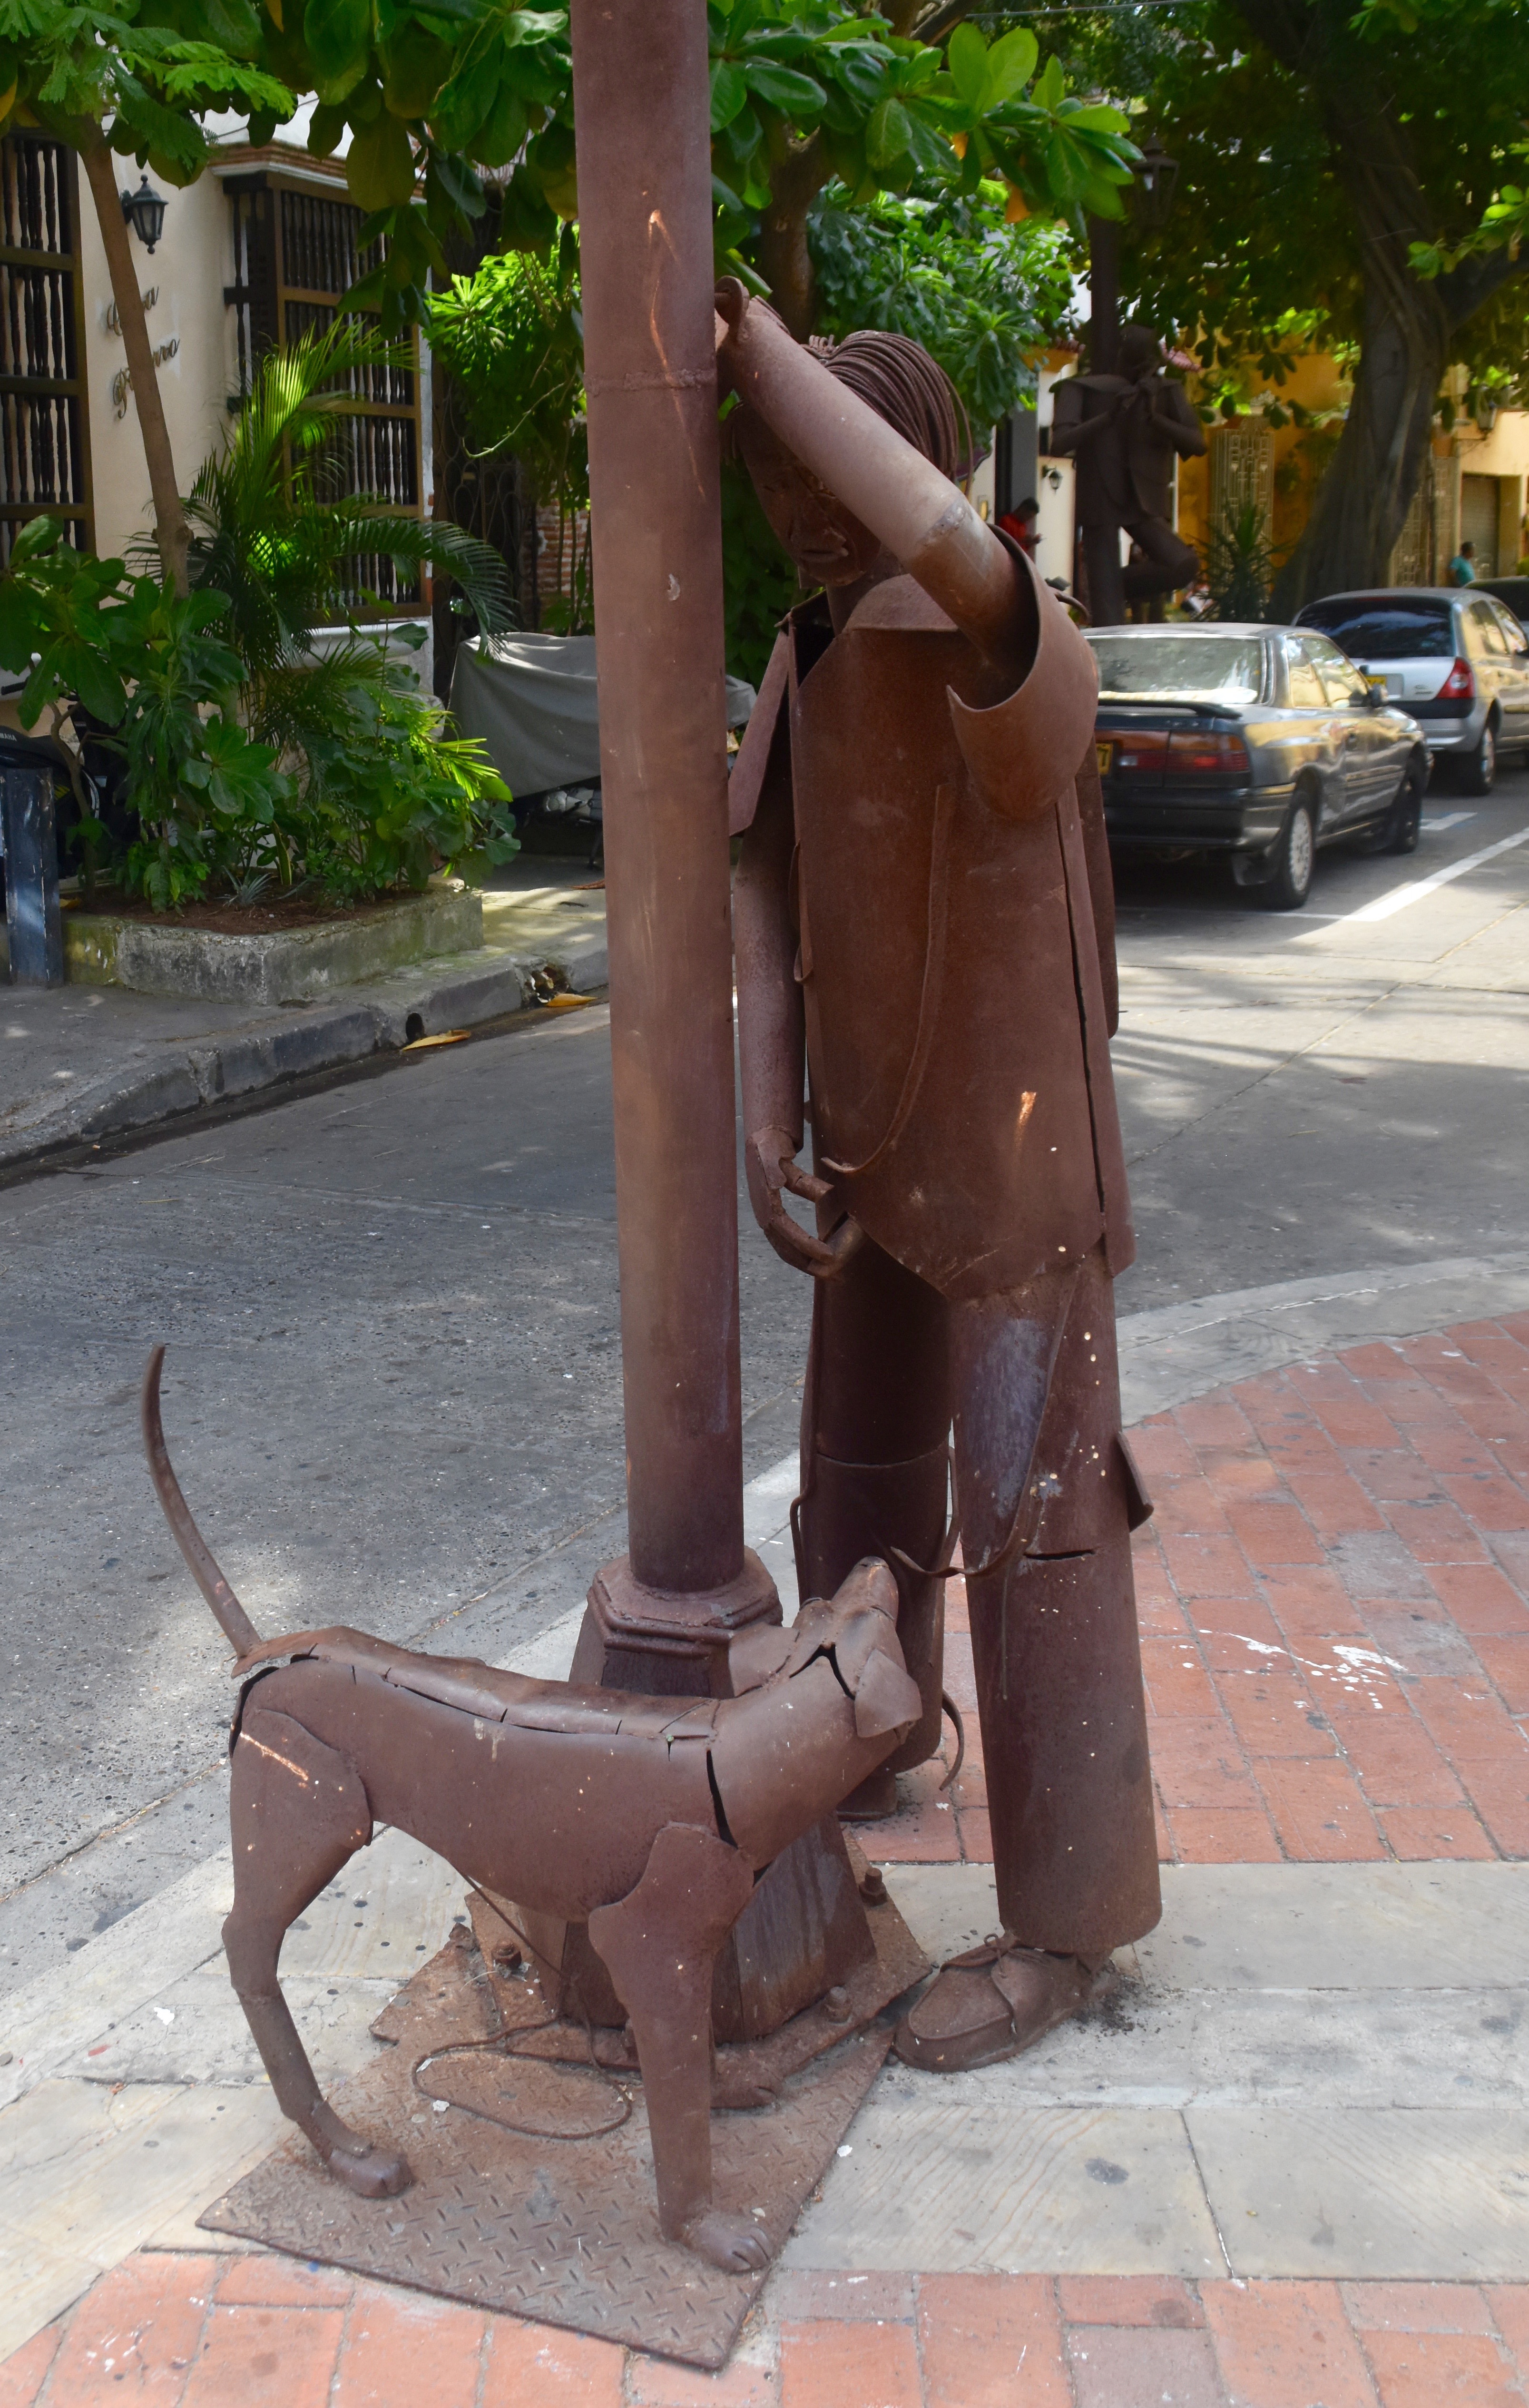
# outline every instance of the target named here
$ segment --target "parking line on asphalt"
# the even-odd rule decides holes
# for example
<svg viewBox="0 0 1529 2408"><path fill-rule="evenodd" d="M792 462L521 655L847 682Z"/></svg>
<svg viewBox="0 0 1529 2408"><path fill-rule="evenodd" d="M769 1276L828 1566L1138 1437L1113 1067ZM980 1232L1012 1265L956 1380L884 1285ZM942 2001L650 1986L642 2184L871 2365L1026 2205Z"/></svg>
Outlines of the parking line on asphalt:
<svg viewBox="0 0 1529 2408"><path fill-rule="evenodd" d="M1385 920L1493 858L1529 841L1529 827L1470 854L1422 880L1402 884L1342 917L1349 923L1371 923Z"/></svg>

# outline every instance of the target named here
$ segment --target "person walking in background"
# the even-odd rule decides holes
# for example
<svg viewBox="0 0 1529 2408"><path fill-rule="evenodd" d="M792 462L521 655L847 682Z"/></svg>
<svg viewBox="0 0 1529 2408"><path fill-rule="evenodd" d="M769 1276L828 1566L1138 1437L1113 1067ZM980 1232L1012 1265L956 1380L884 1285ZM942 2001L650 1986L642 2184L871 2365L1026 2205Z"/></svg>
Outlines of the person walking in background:
<svg viewBox="0 0 1529 2408"><path fill-rule="evenodd" d="M1473 542L1468 539L1462 542L1458 552L1449 564L1449 571L1451 583L1457 587L1465 587L1478 581L1474 557L1475 548Z"/></svg>

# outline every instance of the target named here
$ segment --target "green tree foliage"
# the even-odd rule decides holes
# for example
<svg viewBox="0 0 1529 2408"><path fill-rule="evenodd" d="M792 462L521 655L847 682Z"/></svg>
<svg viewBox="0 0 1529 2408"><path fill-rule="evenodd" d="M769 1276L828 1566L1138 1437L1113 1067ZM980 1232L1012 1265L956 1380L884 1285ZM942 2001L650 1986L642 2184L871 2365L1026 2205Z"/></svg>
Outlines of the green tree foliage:
<svg viewBox="0 0 1529 2408"><path fill-rule="evenodd" d="M126 0L110 8L61 6L58 0L0 0L0 132L13 124L39 124L78 150L99 144L109 127L110 147L180 186L193 180L206 163L209 149L198 119L203 112L243 108L261 113L271 126L293 114L293 94L261 59L262 22L250 0L169 0L159 6Z"/></svg>
<svg viewBox="0 0 1529 2408"><path fill-rule="evenodd" d="M1081 18L1066 51L1072 74L1146 99L1154 129L1180 165L1173 210L1155 227L1134 215L1124 240L1126 302L1197 352L1218 391L1231 398L1250 362L1267 378L1287 375L1297 352L1314 346L1349 353L1355 370L1352 406L1304 538L1279 575L1272 607L1286 614L1313 594L1382 580L1424 464L1444 369L1463 362L1478 382L1520 378L1529 344L1529 256L1514 256L1508 194L1529 106L1529 18L1517 0L1193 0L1144 26L1145 10Z"/></svg>
<svg viewBox="0 0 1529 2408"><path fill-rule="evenodd" d="M1136 155L1122 113L1111 106L1071 96L1054 56L1038 74L1036 36L1020 26L989 44L972 23L958 23L944 45L893 33L889 19L821 0L714 0L708 9L712 51L713 169L723 208L719 245L736 272L765 293L798 337L811 332L818 309L807 226L812 203L833 182L858 207L883 194L959 192L972 198L984 179L1002 181L1013 214L1063 215L1080 232L1083 213L1117 216Z"/></svg>
<svg viewBox="0 0 1529 2408"><path fill-rule="evenodd" d="M1005 188L986 179L972 193L948 193L934 200L881 194L856 209L842 185L830 187L811 216L809 240L821 299L819 329L837 337L861 327L900 332L920 342L939 361L959 393L974 429L986 430L1034 394L1034 362L1065 321L1073 299L1072 244L1065 227L1036 217L1009 223Z"/></svg>

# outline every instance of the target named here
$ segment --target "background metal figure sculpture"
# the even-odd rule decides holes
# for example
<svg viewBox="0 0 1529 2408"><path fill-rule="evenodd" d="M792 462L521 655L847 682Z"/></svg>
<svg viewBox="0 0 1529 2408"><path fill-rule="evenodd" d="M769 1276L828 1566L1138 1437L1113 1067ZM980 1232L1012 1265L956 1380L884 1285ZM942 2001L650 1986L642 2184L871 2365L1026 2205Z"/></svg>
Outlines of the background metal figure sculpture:
<svg viewBox="0 0 1529 2408"><path fill-rule="evenodd" d="M1093 746L1095 681L1088 647L1022 552L989 530L952 483L955 414L930 408L931 361L898 337L857 335L824 359L797 345L768 310L720 287L720 363L740 401L736 437L779 537L820 597L791 615L732 778L734 827L747 830L734 896L748 1180L756 1218L779 1254L818 1280L803 1431L798 1536L802 1594L829 1593L863 1554L892 1562L901 1588L900 1633L923 1712L890 1766L917 1763L938 1744L941 1555L951 1426L1004 1936L947 1971L904 2021L896 2045L909 2063L951 2070L1011 2054L1088 2000L1111 1950L1152 1927L1161 1909L1128 1532L1150 1512L1121 1434L1111 1282L1134 1252L1107 1043L1116 1017L1112 896ZM810 1085L814 1170L802 1168L804 1059ZM788 1214L783 1191L817 1206L816 1235Z"/></svg>
<svg viewBox="0 0 1529 2408"><path fill-rule="evenodd" d="M1054 389L1050 449L1055 454L1078 454L1077 513L1083 542L1091 621L1095 626L1123 623L1127 605L1179 590L1193 580L1197 554L1173 529L1173 460L1205 454L1206 434L1181 386L1163 374L1162 344L1150 328L1129 323L1120 335L1117 373L1093 373L1062 380ZM1123 529L1143 556L1122 567L1119 538Z"/></svg>

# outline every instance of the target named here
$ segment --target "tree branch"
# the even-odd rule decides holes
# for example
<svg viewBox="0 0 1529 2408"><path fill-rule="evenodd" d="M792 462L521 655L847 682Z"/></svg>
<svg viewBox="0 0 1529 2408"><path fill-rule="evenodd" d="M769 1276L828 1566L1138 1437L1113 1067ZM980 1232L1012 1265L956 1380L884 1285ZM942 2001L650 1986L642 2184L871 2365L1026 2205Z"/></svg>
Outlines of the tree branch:
<svg viewBox="0 0 1529 2408"><path fill-rule="evenodd" d="M913 38L930 46L937 45L969 13L978 0L941 0L922 19L916 19L907 29Z"/></svg>

